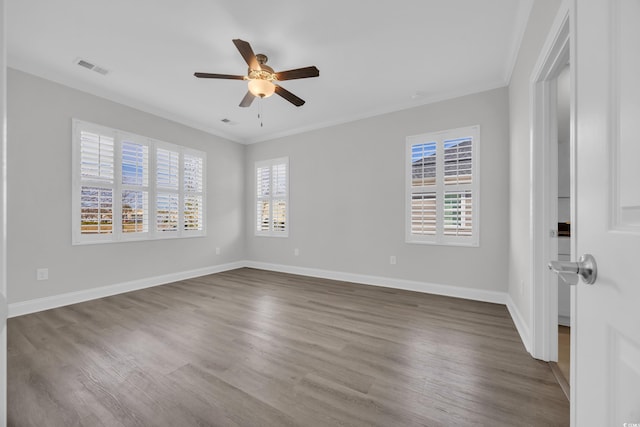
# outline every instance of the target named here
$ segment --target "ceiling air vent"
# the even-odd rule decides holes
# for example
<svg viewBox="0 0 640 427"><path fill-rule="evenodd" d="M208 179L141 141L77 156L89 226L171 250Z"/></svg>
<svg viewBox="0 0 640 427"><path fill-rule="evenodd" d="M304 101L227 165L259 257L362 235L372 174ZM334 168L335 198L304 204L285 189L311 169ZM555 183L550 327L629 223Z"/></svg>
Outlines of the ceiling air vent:
<svg viewBox="0 0 640 427"><path fill-rule="evenodd" d="M100 74L104 75L108 74L109 71L107 69L97 66L95 66L92 70Z"/></svg>
<svg viewBox="0 0 640 427"><path fill-rule="evenodd" d="M88 61L84 60L78 57L75 61L76 64L80 66L96 72L102 75L107 75L109 72L106 68L96 65Z"/></svg>

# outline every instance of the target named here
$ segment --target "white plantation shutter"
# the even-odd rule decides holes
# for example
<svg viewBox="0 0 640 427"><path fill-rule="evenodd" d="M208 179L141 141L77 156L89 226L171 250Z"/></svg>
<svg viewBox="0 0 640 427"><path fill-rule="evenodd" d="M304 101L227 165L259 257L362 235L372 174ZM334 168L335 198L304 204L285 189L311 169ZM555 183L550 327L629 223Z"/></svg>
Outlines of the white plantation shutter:
<svg viewBox="0 0 640 427"><path fill-rule="evenodd" d="M272 191L275 197L281 197L286 196L287 192L288 183L287 174L287 163L280 163L272 165L273 186Z"/></svg>
<svg viewBox="0 0 640 427"><path fill-rule="evenodd" d="M83 179L107 182L112 182L114 178L114 140L113 136L102 135L94 132L83 131L80 133L81 147L81 156L80 160L81 168L81 175Z"/></svg>
<svg viewBox="0 0 640 427"><path fill-rule="evenodd" d="M257 193L258 197L270 197L271 193L271 165L266 165L268 166L256 167L257 187Z"/></svg>
<svg viewBox="0 0 640 427"><path fill-rule="evenodd" d="M415 187L430 186L435 185L436 169L436 142L425 142L411 145L411 171L412 177L410 186Z"/></svg>
<svg viewBox="0 0 640 427"><path fill-rule="evenodd" d="M149 230L149 209L148 192L146 191L122 190L122 232L126 234L143 233L147 233Z"/></svg>
<svg viewBox="0 0 640 427"><path fill-rule="evenodd" d="M137 238L145 233L149 233L149 147L147 143L132 141L130 137L121 141L121 223L122 234Z"/></svg>
<svg viewBox="0 0 640 427"><path fill-rule="evenodd" d="M203 158L199 156L190 154L184 154L184 178L183 182L184 200L184 230L191 231L202 231L204 226L203 209L204 209L203 202L203 178L204 180Z"/></svg>
<svg viewBox="0 0 640 427"><path fill-rule="evenodd" d="M436 192L414 192L411 196L411 219L411 233L418 235L436 235Z"/></svg>
<svg viewBox="0 0 640 427"><path fill-rule="evenodd" d="M113 134L109 132L103 132L99 129L82 130L78 136L80 144L78 165L80 170L78 188L74 191L74 195L79 198L79 202L74 211L74 215L80 216L74 224L74 233L84 236L87 240L102 241L111 238L114 232L114 202L115 180L114 176L115 166L115 139Z"/></svg>
<svg viewBox="0 0 640 427"><path fill-rule="evenodd" d="M256 167L257 188L256 205L257 209L256 214L256 231L260 233L267 233L270 231L271 213L271 186L272 182L271 165L267 165L260 167Z"/></svg>
<svg viewBox="0 0 640 427"><path fill-rule="evenodd" d="M471 236L473 229L473 216L472 195L472 191L454 192L446 191L444 197L443 229L445 235L456 236Z"/></svg>
<svg viewBox="0 0 640 427"><path fill-rule="evenodd" d="M203 197L196 195L185 195L184 210L184 230L195 230L199 231L203 229Z"/></svg>
<svg viewBox="0 0 640 427"><path fill-rule="evenodd" d="M275 233L286 233L287 229L287 204L286 200L280 199L274 199L272 203L272 215L273 219L272 224L272 231Z"/></svg>
<svg viewBox="0 0 640 427"><path fill-rule="evenodd" d="M444 181L445 187L443 203L443 233L447 236L461 236L472 237L473 233L473 160L473 138L469 137L449 139L443 141L444 151Z"/></svg>
<svg viewBox="0 0 640 427"><path fill-rule="evenodd" d="M444 140L444 176L446 185L463 184L468 184L472 183L472 169L473 139L469 137L450 140Z"/></svg>
<svg viewBox="0 0 640 427"><path fill-rule="evenodd" d="M163 148L157 148L156 167L156 186L157 190L156 203L156 231L162 233L173 232L177 232L179 227L179 202L180 198L179 189L179 177L180 152Z"/></svg>
<svg viewBox="0 0 640 427"><path fill-rule="evenodd" d="M156 174L157 180L157 187L161 188L178 190L179 176L179 152L161 148L157 148Z"/></svg>
<svg viewBox="0 0 640 427"><path fill-rule="evenodd" d="M135 186L148 187L148 182L149 174L148 170L149 166L149 148L146 144L128 141L124 140L121 144L122 150L122 184Z"/></svg>
<svg viewBox="0 0 640 427"><path fill-rule="evenodd" d="M72 199L73 243L78 244L132 240L200 236L205 234L206 154L200 151L162 142L73 119L73 195Z"/></svg>
<svg viewBox="0 0 640 427"><path fill-rule="evenodd" d="M203 159L197 156L185 154L184 159L184 186L186 192L202 193L203 185Z"/></svg>
<svg viewBox="0 0 640 427"><path fill-rule="evenodd" d="M257 203L257 213L256 211L257 225L256 232L259 234L268 233L270 230L270 220L271 216L270 211L270 207L271 205L269 200L258 200Z"/></svg>
<svg viewBox="0 0 640 427"><path fill-rule="evenodd" d="M288 214L289 192L289 167L288 158L279 158L279 159L257 162L255 167L256 177L256 235L277 236L287 236L289 225Z"/></svg>
<svg viewBox="0 0 640 427"><path fill-rule="evenodd" d="M170 232L178 230L179 214L179 195L176 193L162 193L158 192L156 196L156 230L162 232Z"/></svg>
<svg viewBox="0 0 640 427"><path fill-rule="evenodd" d="M80 232L85 235L106 234L113 234L113 190L108 188L81 186L81 213Z"/></svg>
<svg viewBox="0 0 640 427"><path fill-rule="evenodd" d="M477 150L479 143L479 126L471 127L407 137L407 212L406 241L413 243L428 243L466 245L477 246L479 242L478 219L479 215L478 202L479 184Z"/></svg>

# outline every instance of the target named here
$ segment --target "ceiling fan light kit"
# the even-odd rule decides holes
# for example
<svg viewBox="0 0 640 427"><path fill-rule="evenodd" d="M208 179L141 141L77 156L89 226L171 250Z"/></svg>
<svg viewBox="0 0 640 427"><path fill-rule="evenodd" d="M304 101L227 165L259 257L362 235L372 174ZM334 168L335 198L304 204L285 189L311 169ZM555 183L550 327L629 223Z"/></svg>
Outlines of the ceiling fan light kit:
<svg viewBox="0 0 640 427"><path fill-rule="evenodd" d="M275 91L275 85L271 81L258 79L249 79L248 88L249 92L253 95L262 98L266 98L271 96Z"/></svg>
<svg viewBox="0 0 640 427"><path fill-rule="evenodd" d="M273 82L314 77L319 77L319 70L314 66L307 67L280 72L276 73L271 67L266 65L268 58L262 54L255 55L249 43L239 39L234 39L233 42L249 66L247 76L218 74L196 72L194 75L199 78L210 78L240 80L248 80L248 91L239 105L241 107L249 107L255 97L266 98L276 93L297 107L304 105L305 101Z"/></svg>

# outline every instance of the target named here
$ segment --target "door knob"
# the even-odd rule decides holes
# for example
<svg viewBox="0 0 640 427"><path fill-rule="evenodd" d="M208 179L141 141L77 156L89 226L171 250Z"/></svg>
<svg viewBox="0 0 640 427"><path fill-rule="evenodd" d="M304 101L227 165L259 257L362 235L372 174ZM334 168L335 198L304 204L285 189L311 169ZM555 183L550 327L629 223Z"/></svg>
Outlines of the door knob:
<svg viewBox="0 0 640 427"><path fill-rule="evenodd" d="M549 269L557 273L564 282L570 285L575 285L578 281L578 277L582 277L583 281L587 284L591 284L595 283L597 276L597 267L596 262L593 256L589 254L583 254L577 262L550 261L548 265Z"/></svg>

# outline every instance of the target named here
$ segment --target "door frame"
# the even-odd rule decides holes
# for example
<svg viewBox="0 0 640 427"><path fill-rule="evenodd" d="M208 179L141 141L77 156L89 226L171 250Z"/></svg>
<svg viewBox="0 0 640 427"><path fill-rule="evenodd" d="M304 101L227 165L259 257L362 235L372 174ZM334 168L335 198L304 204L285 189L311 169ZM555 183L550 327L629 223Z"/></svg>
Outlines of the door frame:
<svg viewBox="0 0 640 427"><path fill-rule="evenodd" d="M7 91L6 76L7 72L6 57L6 9L4 0L0 0L0 427L6 426L7 420L7 329L6 321L7 315L7 273L6 269L7 243L7 104L6 97Z"/></svg>
<svg viewBox="0 0 640 427"><path fill-rule="evenodd" d="M547 269L547 262L557 259L557 184L558 180L557 159L557 126L556 79L567 63L571 64L570 31L570 20L569 11L561 9L531 76L531 94L530 185L530 205L532 213L530 227L531 274L530 279L532 286L532 347L532 356L547 361L557 361L557 336L558 314L557 276ZM573 196L574 178L573 156L574 151L573 130L570 137L571 163L571 193ZM573 69L570 65L571 83L571 109L570 122L573 127ZM572 214L574 198L571 197Z"/></svg>
<svg viewBox="0 0 640 427"><path fill-rule="evenodd" d="M534 357L547 361L557 361L558 345L557 327L558 323L558 312L557 277L547 269L548 260L557 258L557 238L551 236L551 229L557 231L557 224L552 224L557 218L557 202L550 207L551 197L557 194L557 148L557 131L554 127L555 121L555 81L562 67L569 61L570 67L570 184L571 227L573 231L570 240L572 257L576 257L576 167L575 90L576 86L575 35L575 2L566 0L561 5L531 78L532 107L530 148L531 152L531 246L532 320L532 333L531 352ZM577 325L575 313L576 287L571 285L571 325L570 408L572 423L575 418L575 370L577 357L575 344Z"/></svg>
<svg viewBox="0 0 640 427"><path fill-rule="evenodd" d="M558 353L558 277L547 268L548 261L557 258L557 184L558 180L557 151L556 80L563 67L570 63L570 188L571 230L576 231L576 136L575 92L576 88L575 33L575 4L573 0L563 0L531 76L530 87L531 94L530 141L530 246L531 320L531 353L533 357L547 361L557 361ZM577 326L575 313L576 287L571 285L571 321L570 411L571 425L575 423L575 371L577 356L575 352L575 341ZM576 253L576 235L573 231L570 238L572 258Z"/></svg>

